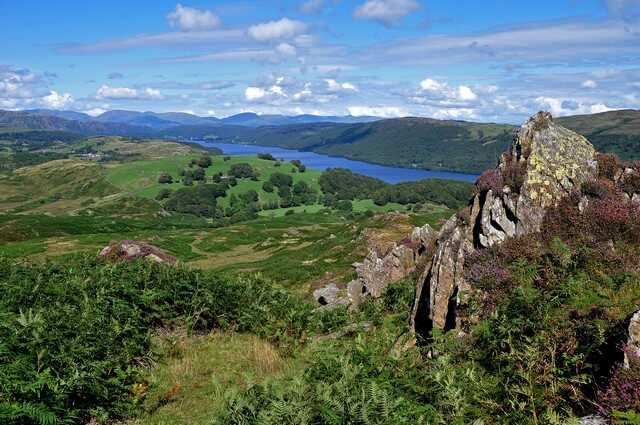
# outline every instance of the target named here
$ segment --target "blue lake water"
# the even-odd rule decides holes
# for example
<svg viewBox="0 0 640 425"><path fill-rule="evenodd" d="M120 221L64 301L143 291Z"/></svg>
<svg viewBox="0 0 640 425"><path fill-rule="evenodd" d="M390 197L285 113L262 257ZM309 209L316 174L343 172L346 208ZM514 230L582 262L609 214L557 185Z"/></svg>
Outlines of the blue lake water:
<svg viewBox="0 0 640 425"><path fill-rule="evenodd" d="M260 153L270 153L276 158L288 161L296 159L301 161L309 168L323 170L330 168L343 168L348 169L356 173L377 178L389 183L398 183L433 178L446 179L473 182L477 179L477 175L453 172L435 171L378 165L369 163L304 151L300 151L267 146L206 142L196 142L207 147L215 147L221 150L227 155L256 155Z"/></svg>

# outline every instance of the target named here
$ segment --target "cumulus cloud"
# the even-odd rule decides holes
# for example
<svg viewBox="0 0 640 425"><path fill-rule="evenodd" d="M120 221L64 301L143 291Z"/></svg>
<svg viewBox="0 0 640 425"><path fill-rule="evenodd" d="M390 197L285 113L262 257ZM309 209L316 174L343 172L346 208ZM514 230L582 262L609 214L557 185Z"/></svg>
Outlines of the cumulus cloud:
<svg viewBox="0 0 640 425"><path fill-rule="evenodd" d="M354 11L354 16L357 18L377 21L389 27L411 13L419 9L419 4L414 0L368 0Z"/></svg>
<svg viewBox="0 0 640 425"><path fill-rule="evenodd" d="M267 88L251 86L246 88L245 93L245 99L250 102L265 101L273 100L274 98L283 97L288 97L283 88L279 84L275 84Z"/></svg>
<svg viewBox="0 0 640 425"><path fill-rule="evenodd" d="M215 14L210 11L187 7L177 4L175 10L167 15L167 20L170 26L173 27L178 28L183 31L202 31L215 29L221 26L221 20Z"/></svg>
<svg viewBox="0 0 640 425"><path fill-rule="evenodd" d="M371 116L387 118L391 118L407 116L407 112L404 108L397 106L376 106L372 107L368 106L349 106L347 108L349 115L356 117L361 116Z"/></svg>
<svg viewBox="0 0 640 425"><path fill-rule="evenodd" d="M67 93L62 94L52 90L49 95L42 97L42 104L46 107L52 109L63 109L71 105L74 101L74 100L71 94Z"/></svg>
<svg viewBox="0 0 640 425"><path fill-rule="evenodd" d="M291 39L303 33L307 30L307 25L300 21L292 20L287 18L283 18L276 21L271 21L251 26L248 30L248 34L254 39L260 42L267 42L277 40Z"/></svg>
<svg viewBox="0 0 640 425"><path fill-rule="evenodd" d="M334 79L324 79L327 84L327 88L330 92L349 91L357 91L357 87L353 84L348 82L339 83Z"/></svg>
<svg viewBox="0 0 640 425"><path fill-rule="evenodd" d="M603 103L593 103L578 101L570 99L565 99L541 96L535 99L535 103L541 107L548 110L555 116L562 116L580 114L589 114L605 112L614 110L617 108L612 108Z"/></svg>
<svg viewBox="0 0 640 425"><path fill-rule="evenodd" d="M108 110L101 108L93 108L83 111L84 113L93 117L96 117L106 112Z"/></svg>
<svg viewBox="0 0 640 425"><path fill-rule="evenodd" d="M97 99L106 99L119 100L123 99L136 100L144 99L155 100L162 99L163 97L160 90L152 88L137 89L125 87L113 87L106 85L102 85L98 90L96 96Z"/></svg>
<svg viewBox="0 0 640 425"><path fill-rule="evenodd" d="M598 84L593 80L584 80L581 85L583 88L587 88L592 89L597 88Z"/></svg>
<svg viewBox="0 0 640 425"><path fill-rule="evenodd" d="M435 79L428 78L420 81L420 89L416 96L417 100L423 97L433 100L439 100L453 102L453 101L470 102L477 100L478 98L477 94L469 87L464 85L460 85L457 87L451 87L448 83L435 80ZM490 92L491 88L488 89Z"/></svg>

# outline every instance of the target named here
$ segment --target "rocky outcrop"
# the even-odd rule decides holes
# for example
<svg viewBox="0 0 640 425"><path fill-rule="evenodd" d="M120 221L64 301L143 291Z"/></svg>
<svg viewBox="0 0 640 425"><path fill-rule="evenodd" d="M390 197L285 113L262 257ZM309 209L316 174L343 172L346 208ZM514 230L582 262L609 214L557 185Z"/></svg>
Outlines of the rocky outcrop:
<svg viewBox="0 0 640 425"><path fill-rule="evenodd" d="M353 263L357 278L348 283L346 290L340 289L334 282L314 291L313 295L317 302L325 306L340 305L350 305L356 308L367 296L377 298L383 295L389 284L396 282L408 276L415 271L428 248L435 241L436 233L428 224L422 227L415 227L409 235L399 242L382 244L373 237L366 238L368 246L368 253L363 262Z"/></svg>
<svg viewBox="0 0 640 425"><path fill-rule="evenodd" d="M350 304L356 306L360 304L364 298L370 296L377 298L381 296L389 285L406 277L415 271L422 255L426 252L427 248L435 239L435 233L429 225L421 227L416 227L408 237L394 244L386 253L380 254L376 249L370 248L367 256L362 262L353 264L358 277L348 284L347 291Z"/></svg>
<svg viewBox="0 0 640 425"><path fill-rule="evenodd" d="M446 330L461 328L461 320L457 314L458 307L475 291L466 281L464 275L464 263L467 255L478 249L490 247L512 237L524 235L540 230L546 210L584 182L594 178L597 174L596 152L591 144L583 137L555 123L549 113L539 112L522 126L516 136L510 150L502 155L498 167L483 174L476 183L478 190L467 209L453 217L440 230L431 260L417 282L416 299L411 320L413 328L419 335L428 336L434 327Z"/></svg>
<svg viewBox="0 0 640 425"><path fill-rule="evenodd" d="M625 366L629 368L629 355L634 355L640 359L640 309L631 319L628 332L629 332L625 355Z"/></svg>
<svg viewBox="0 0 640 425"><path fill-rule="evenodd" d="M141 258L145 258L159 263L174 264L178 261L176 258L168 254L161 249L152 245L141 242L129 240L125 240L111 243L100 251L99 256L107 259L119 261L132 261Z"/></svg>

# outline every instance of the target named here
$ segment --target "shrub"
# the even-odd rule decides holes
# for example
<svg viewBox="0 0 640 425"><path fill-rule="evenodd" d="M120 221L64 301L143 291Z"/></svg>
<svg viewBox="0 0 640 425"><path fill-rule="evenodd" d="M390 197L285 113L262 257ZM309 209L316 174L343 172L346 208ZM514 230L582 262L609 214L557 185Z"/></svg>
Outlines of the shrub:
<svg viewBox="0 0 640 425"><path fill-rule="evenodd" d="M504 167L502 170L504 185L509 187L514 192L519 193L524 181L526 174L526 163L518 161L513 155L504 155Z"/></svg>
<svg viewBox="0 0 640 425"><path fill-rule="evenodd" d="M158 178L158 183L163 184L169 184L173 183L173 179L171 175L168 173L161 173L159 177Z"/></svg>
<svg viewBox="0 0 640 425"><path fill-rule="evenodd" d="M592 198L600 199L604 198L613 192L613 187L612 182L606 180L600 179L585 181L581 186L581 190L582 194Z"/></svg>
<svg viewBox="0 0 640 425"><path fill-rule="evenodd" d="M310 307L269 282L257 277L249 277L226 280L212 274L186 268L165 266L144 260L111 264L93 257L71 257L62 262L26 265L0 258L0 337L2 349L0 353L0 416L3 424L18 425L49 423L87 423L96 412L102 411L105 419L115 419L130 412L136 400L132 390L136 384L141 384L142 368L152 362L151 339L154 328L184 324L194 331L207 331L213 328L231 328L253 332L286 348L299 338L310 314Z"/></svg>
<svg viewBox="0 0 640 425"><path fill-rule="evenodd" d="M632 195L636 193L640 193L640 173L635 169L633 173L625 173L623 177L621 185L621 189L627 194Z"/></svg>
<svg viewBox="0 0 640 425"><path fill-rule="evenodd" d="M598 176L605 179L614 180L616 174L620 168L621 165L619 161L617 156L613 154L605 154L599 153L596 157L598 168Z"/></svg>
<svg viewBox="0 0 640 425"><path fill-rule="evenodd" d="M499 169L486 170L476 181L476 186L479 192L486 192L492 190L494 194L498 194L502 193L504 183L502 175Z"/></svg>
<svg viewBox="0 0 640 425"><path fill-rule="evenodd" d="M161 189L157 195L155 199L159 201L169 198L172 192L170 189Z"/></svg>
<svg viewBox="0 0 640 425"><path fill-rule="evenodd" d="M629 367L627 368L621 364L616 367L605 389L598 394L598 404L603 414L610 416L614 411L618 411L622 412L631 410L632 411L640 412L640 358L631 350L627 350L627 355L629 359Z"/></svg>

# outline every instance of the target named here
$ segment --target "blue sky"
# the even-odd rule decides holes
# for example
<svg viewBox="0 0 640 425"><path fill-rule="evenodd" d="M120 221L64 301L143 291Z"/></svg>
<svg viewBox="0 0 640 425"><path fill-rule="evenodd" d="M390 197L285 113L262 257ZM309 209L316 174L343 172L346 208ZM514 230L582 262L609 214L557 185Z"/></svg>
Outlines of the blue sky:
<svg viewBox="0 0 640 425"><path fill-rule="evenodd" d="M182 111L222 117L241 112L338 115L417 116L517 123L540 108L558 115L582 114L622 108L640 108L640 0L565 0L526 2L510 0L309 0L258 1L97 1L62 0L53 2L0 0L2 55L0 59L0 109L54 108L87 112L94 115L110 109Z"/></svg>

